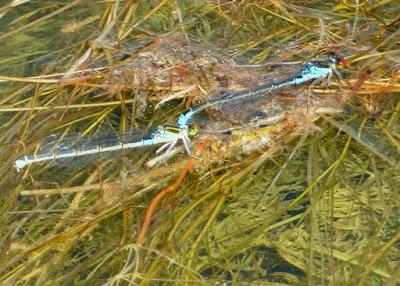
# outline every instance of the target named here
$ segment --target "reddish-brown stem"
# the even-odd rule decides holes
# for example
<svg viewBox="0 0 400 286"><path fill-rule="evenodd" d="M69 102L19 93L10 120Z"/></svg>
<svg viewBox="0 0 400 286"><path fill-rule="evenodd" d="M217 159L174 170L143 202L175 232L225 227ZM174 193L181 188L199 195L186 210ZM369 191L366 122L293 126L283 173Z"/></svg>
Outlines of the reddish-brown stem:
<svg viewBox="0 0 400 286"><path fill-rule="evenodd" d="M172 184L157 194L152 200L146 211L145 217L143 221L142 226L137 237L136 244L140 245L142 244L153 214L156 207L162 198L168 194L177 190L181 185L183 181L187 175L191 170L193 166L194 161L198 159L191 157L186 167L180 174L173 184ZM204 149L208 142L204 141L195 148L194 153L196 154L201 153L203 149Z"/></svg>

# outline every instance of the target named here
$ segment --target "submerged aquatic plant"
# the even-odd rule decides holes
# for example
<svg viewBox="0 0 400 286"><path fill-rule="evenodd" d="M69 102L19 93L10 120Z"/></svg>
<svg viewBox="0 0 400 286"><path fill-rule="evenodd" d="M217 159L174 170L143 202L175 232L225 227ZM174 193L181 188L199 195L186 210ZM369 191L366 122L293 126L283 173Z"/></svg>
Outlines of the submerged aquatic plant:
<svg viewBox="0 0 400 286"><path fill-rule="evenodd" d="M2 241L0 283L5 285L134 284L204 284L233 283L322 284L395 285L399 278L399 165L399 79L398 58L399 9L394 1L378 2L338 2L272 1L265 3L250 1L114 1L90 3L76 0L65 3L13 1L0 9L0 85L1 190L1 221ZM68 162L66 167L50 163L32 165L18 174L13 165L18 157L38 152L44 139L51 134L60 133L60 138L74 132L89 136L105 130L149 129L166 123L173 124L187 107L221 95L225 91L240 91L269 78L279 79L276 70L297 68L296 64L322 57L329 50L346 57L348 66L341 71L343 78L282 91L255 103L250 101L208 109L193 122L199 126L199 136L193 140L193 157L185 156L179 147L170 157L154 158L154 147L107 158L101 157L91 162Z"/></svg>

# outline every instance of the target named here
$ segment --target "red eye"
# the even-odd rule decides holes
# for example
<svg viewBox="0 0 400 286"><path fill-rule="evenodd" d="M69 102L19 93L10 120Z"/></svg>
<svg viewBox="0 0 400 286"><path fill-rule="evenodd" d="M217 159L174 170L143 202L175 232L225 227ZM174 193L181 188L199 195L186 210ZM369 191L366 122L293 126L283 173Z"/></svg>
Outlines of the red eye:
<svg viewBox="0 0 400 286"><path fill-rule="evenodd" d="M337 65L341 68L345 67L347 65L347 61L343 58L342 57L338 57L337 60Z"/></svg>

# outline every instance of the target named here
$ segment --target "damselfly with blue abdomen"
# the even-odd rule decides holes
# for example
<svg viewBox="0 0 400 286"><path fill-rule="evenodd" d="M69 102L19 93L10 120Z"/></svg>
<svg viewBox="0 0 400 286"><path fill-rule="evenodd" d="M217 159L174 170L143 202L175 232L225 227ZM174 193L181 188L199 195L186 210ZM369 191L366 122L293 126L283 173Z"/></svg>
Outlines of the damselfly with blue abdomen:
<svg viewBox="0 0 400 286"><path fill-rule="evenodd" d="M71 158L102 154L103 153L138 148L163 144L155 153L159 153L164 151L168 152L177 144L179 140L182 140L188 153L189 151L189 146L184 144L190 139L184 136L194 136L198 132L194 128L183 134L179 128L161 125L147 132L142 130L136 130L120 133L110 132L98 134L94 137L89 137L83 140L80 134L75 134L71 135L66 139L61 139L54 143L52 147L42 152L36 154L24 156L15 161L15 166L19 171L26 166L37 162L56 161Z"/></svg>
<svg viewBox="0 0 400 286"><path fill-rule="evenodd" d="M254 88L238 92L227 92L216 98L208 101L181 114L178 120L177 125L181 130L182 135L189 130L190 120L197 114L209 107L219 105L228 104L243 99L269 95L274 92L289 88L295 87L307 84L315 85L325 80L329 83L334 74L341 78L338 68L344 66L346 63L343 58L334 53L331 53L324 58L305 63L297 73L279 82L273 83L262 84ZM183 139L185 146L190 146L190 140L188 136L184 136Z"/></svg>

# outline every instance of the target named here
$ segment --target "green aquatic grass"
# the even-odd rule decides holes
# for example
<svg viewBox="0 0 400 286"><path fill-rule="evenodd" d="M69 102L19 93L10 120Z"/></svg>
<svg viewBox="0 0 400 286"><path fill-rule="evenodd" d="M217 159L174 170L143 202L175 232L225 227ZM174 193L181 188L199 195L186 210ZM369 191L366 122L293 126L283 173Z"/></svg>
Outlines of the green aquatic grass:
<svg viewBox="0 0 400 286"><path fill-rule="evenodd" d="M5 285L151 285L166 284L211 285L223 283L238 285L395 285L400 278L399 227L400 144L399 115L399 8L396 1L234 1L193 1L162 0L158 1L46 1L11 1L0 8L0 122L1 250L0 284ZM170 101L158 110L153 107L169 93L150 85L143 90L136 87L115 89L105 67L112 69L134 61L141 54L162 53L159 37L173 39L177 35L190 42L193 49L209 50L212 55L244 64L310 60L327 51L334 51L344 56L350 64L343 70L344 78L339 84L335 79L329 89L319 85L312 90L317 95L327 94L338 98L329 105L345 108L342 114L308 118L302 110L290 110L285 122L233 137L230 142L209 137L208 147L178 189L166 195L157 206L142 244L136 243L146 210L157 193L171 185L186 167L188 159L183 155L152 168L145 167L145 163L155 156L152 148L101 159L82 167L79 160L69 167L50 164L36 165L17 173L12 164L17 157L33 153L47 136L54 133L82 132L86 134L104 130L122 130L153 127L165 122L172 123L185 108L190 96ZM195 73L198 86L212 88L212 76L200 65L190 67L198 73L183 72L190 79ZM251 142L268 138L272 141L246 154L246 138ZM183 65L181 53L171 59ZM61 78L69 72L70 79ZM187 87L184 81L180 89Z"/></svg>

